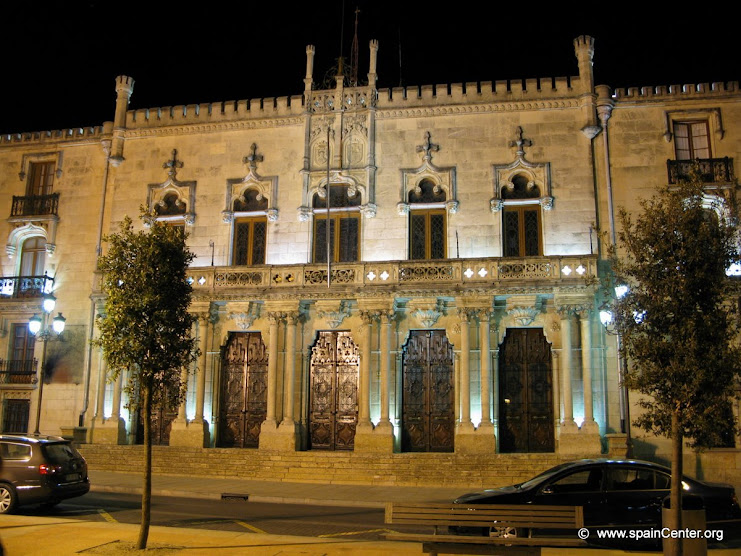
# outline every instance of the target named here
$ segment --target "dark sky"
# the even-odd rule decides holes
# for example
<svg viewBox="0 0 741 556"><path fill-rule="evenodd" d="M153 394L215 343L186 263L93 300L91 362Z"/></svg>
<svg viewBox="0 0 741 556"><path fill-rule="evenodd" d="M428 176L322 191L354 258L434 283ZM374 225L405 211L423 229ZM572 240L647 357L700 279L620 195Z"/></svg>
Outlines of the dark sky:
<svg viewBox="0 0 741 556"><path fill-rule="evenodd" d="M359 7L359 76L364 80L368 66L368 41L379 39L378 87L566 76L578 73L572 39L584 33L596 38L594 64L597 83L618 87L740 80L738 39L727 8L714 9L707 1L701 14L655 15L651 11L627 12L620 4L610 3L608 12L579 16L575 2L559 3L557 7L537 8L535 4L463 1L443 3L377 0L345 0L343 29L343 1L307 2L223 2L216 0L194 4L164 0L36 0L6 0L0 19L2 83L0 90L0 133L92 126L113 119L115 99L114 80L117 75L129 75L137 81L129 108L140 108L302 94L307 44L316 45L314 80L319 82L341 53L350 58L356 7Z"/></svg>

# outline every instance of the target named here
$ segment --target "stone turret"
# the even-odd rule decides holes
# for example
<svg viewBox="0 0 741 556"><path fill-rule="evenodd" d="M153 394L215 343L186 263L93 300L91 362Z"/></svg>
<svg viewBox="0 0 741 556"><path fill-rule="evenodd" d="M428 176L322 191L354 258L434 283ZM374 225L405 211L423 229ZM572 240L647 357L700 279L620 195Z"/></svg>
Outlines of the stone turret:
<svg viewBox="0 0 741 556"><path fill-rule="evenodd" d="M311 92L312 88L313 78L313 68L315 51L315 47L312 45L307 45L306 50L307 57L306 70L306 74L304 79L305 87L305 91L307 94Z"/></svg>
<svg viewBox="0 0 741 556"><path fill-rule="evenodd" d="M116 79L116 104L114 120L113 141L111 156L111 160L114 166L118 166L124 159L123 152L124 135L126 128L126 115L129 103L134 87L134 79L127 76L118 76Z"/></svg>
<svg viewBox="0 0 741 556"><path fill-rule="evenodd" d="M583 35L578 37L574 41L575 52L578 62L579 78L578 82L575 86L576 91L580 93L581 104L585 114L585 124L582 130L585 136L591 139L598 134L600 129L597 123L597 119L595 107L594 80L593 68L594 40L591 36Z"/></svg>
<svg viewBox="0 0 741 556"><path fill-rule="evenodd" d="M369 45L370 47L370 60L368 78L368 84L370 88L375 89L378 77L376 71L377 59L377 55L379 44L377 40L371 40Z"/></svg>

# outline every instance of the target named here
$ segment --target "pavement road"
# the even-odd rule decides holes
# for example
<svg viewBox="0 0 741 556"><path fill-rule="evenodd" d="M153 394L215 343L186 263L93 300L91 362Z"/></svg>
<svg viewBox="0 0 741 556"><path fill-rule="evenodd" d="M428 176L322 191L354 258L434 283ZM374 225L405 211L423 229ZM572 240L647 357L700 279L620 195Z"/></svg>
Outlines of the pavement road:
<svg viewBox="0 0 741 556"><path fill-rule="evenodd" d="M382 540L381 533L390 531L384 523L384 513L382 509L357 507L321 506L301 504L280 504L239 500L223 500L161 496L153 496L151 524L160 526L247 532L327 538L349 538L365 540ZM94 522L139 524L141 497L135 494L100 492L91 492L84 496L64 501L52 509L42 509L37 506L22 507L16 512L20 515L76 519ZM412 532L416 530L405 526L404 531Z"/></svg>

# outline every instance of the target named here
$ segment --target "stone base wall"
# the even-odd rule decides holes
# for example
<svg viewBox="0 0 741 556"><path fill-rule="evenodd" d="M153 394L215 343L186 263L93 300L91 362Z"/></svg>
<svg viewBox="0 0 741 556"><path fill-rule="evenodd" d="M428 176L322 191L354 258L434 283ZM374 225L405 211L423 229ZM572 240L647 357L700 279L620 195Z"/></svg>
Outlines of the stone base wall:
<svg viewBox="0 0 741 556"><path fill-rule="evenodd" d="M385 455L348 452L319 452L315 451L287 453L242 449L154 446L152 467L155 474L202 476L217 476L293 482L339 484L369 484L389 486L458 486L475 489L504 486L524 481L545 470L566 460L554 454L495 454L397 453ZM143 446L86 444L78 447L92 470L127 472L142 472Z"/></svg>

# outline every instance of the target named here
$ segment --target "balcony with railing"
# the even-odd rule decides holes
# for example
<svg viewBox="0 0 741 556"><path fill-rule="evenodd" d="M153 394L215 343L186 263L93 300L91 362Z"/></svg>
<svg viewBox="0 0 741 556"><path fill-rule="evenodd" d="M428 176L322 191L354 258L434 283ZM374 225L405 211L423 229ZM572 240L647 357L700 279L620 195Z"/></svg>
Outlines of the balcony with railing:
<svg viewBox="0 0 741 556"><path fill-rule="evenodd" d="M683 180L688 180L692 169L697 166L703 183L711 185L729 185L733 183L735 179L732 158L726 157L724 158L686 160L667 160L668 179L670 184L677 184Z"/></svg>
<svg viewBox="0 0 741 556"><path fill-rule="evenodd" d="M597 278L597 255L575 255L569 256L518 258L447 259L424 261L381 261L333 264L330 269L329 285L346 293L390 289L396 291L403 289L422 290L449 287L462 292L493 286L502 287L576 285L594 282ZM196 295L228 296L242 293L252 295L259 292L275 294L309 292L327 287L327 264L300 264L296 265L271 265L247 267L191 267L186 273Z"/></svg>
<svg viewBox="0 0 741 556"><path fill-rule="evenodd" d="M13 196L10 218L19 217L53 215L58 216L59 193L54 193L43 195Z"/></svg>
<svg viewBox="0 0 741 556"><path fill-rule="evenodd" d="M7 299L40 298L53 291L54 279L46 275L41 276L26 276L4 277L0 278L0 300Z"/></svg>
<svg viewBox="0 0 741 556"><path fill-rule="evenodd" d="M34 384L37 380L37 371L38 363L36 359L30 360L0 360L0 385L13 384Z"/></svg>

